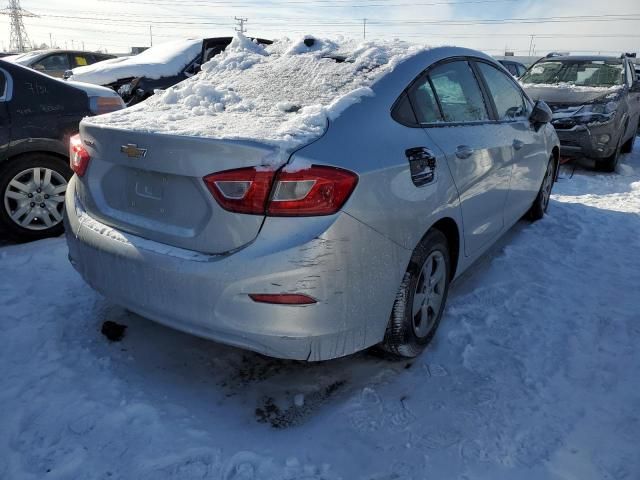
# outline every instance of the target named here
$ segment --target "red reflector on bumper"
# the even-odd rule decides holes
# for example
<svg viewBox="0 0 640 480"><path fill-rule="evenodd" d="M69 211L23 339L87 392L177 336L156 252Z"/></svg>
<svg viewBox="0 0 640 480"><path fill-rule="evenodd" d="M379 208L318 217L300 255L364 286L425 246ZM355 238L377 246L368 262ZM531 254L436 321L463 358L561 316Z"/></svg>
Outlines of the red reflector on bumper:
<svg viewBox="0 0 640 480"><path fill-rule="evenodd" d="M301 294L249 294L249 296L254 302L263 303L287 305L307 305L317 303L317 300L309 296Z"/></svg>

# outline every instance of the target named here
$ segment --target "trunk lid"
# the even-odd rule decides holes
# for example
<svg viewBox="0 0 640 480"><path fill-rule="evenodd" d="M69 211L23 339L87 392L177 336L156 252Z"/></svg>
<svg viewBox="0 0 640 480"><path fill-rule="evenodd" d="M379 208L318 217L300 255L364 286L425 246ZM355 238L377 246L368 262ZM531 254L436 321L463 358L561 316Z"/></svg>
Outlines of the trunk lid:
<svg viewBox="0 0 640 480"><path fill-rule="evenodd" d="M106 225L161 243L210 254L221 254L241 247L255 239L263 221L264 216L233 213L222 209L204 184L203 177L214 172L264 164L264 159L276 155L276 148L250 141L218 140L214 139L127 131L96 126L84 120L80 127L82 138L91 157L87 173L81 178L77 194L89 214Z"/></svg>

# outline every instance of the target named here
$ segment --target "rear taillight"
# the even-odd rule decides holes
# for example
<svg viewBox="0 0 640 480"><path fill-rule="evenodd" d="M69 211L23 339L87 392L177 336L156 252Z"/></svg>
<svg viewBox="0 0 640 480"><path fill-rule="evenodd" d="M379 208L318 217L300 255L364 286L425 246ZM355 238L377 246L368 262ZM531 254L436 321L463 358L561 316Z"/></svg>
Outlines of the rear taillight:
<svg viewBox="0 0 640 480"><path fill-rule="evenodd" d="M340 210L353 191L358 181L357 175L352 172L334 167L314 165L307 169L295 172L283 170L279 172L259 170L252 167L226 171L209 175L203 179L214 197L223 208L232 212L276 216L308 216L331 215Z"/></svg>
<svg viewBox="0 0 640 480"><path fill-rule="evenodd" d="M70 138L69 151L70 163L70 167L78 176L82 177L86 170L90 159L90 155L83 145L79 133Z"/></svg>
<svg viewBox="0 0 640 480"><path fill-rule="evenodd" d="M264 215L266 203L274 176L274 171L261 171L251 167L225 171L204 177L205 183L221 207L229 211L240 213Z"/></svg>
<svg viewBox="0 0 640 480"><path fill-rule="evenodd" d="M274 183L273 193L267 209L267 215L274 216L306 216L329 215L333 214L340 210L351 194L358 182L358 178L355 173L335 167L321 166L314 165L307 169L295 172L280 171Z"/></svg>
<svg viewBox="0 0 640 480"><path fill-rule="evenodd" d="M97 97L90 97L90 101L89 103L91 112L96 115L108 113L122 109L126 106L120 96L115 96L103 97L99 96Z"/></svg>

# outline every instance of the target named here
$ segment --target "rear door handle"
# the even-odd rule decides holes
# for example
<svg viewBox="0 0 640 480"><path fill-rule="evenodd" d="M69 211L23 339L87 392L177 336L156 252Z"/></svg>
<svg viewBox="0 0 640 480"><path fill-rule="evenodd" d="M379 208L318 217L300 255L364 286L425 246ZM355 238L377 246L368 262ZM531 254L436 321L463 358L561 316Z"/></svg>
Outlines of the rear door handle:
<svg viewBox="0 0 640 480"><path fill-rule="evenodd" d="M520 140L516 139L513 142L513 146L515 150L519 150L524 146L524 142Z"/></svg>
<svg viewBox="0 0 640 480"><path fill-rule="evenodd" d="M473 155L474 151L471 147L465 145L461 145L459 146L458 146L455 153L457 157L461 159L465 159L470 157Z"/></svg>

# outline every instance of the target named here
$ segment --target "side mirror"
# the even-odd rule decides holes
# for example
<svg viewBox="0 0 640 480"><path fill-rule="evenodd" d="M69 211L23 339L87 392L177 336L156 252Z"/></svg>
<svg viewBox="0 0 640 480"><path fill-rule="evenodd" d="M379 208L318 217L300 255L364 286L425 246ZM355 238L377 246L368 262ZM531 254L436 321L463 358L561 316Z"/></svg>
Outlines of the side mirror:
<svg viewBox="0 0 640 480"><path fill-rule="evenodd" d="M553 115L551 110L545 102L539 99L535 104L532 112L530 116L530 120L533 124L538 125L546 124L552 121Z"/></svg>

